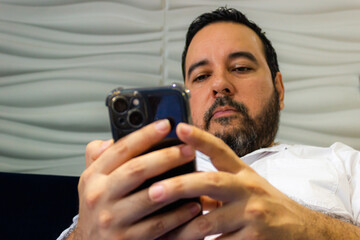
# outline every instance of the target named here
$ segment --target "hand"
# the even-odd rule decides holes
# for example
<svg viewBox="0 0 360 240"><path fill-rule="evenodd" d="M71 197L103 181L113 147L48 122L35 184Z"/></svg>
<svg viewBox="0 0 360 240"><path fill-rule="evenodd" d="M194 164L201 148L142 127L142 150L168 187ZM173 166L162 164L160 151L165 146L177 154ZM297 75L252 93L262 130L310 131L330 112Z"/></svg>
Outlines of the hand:
<svg viewBox="0 0 360 240"><path fill-rule="evenodd" d="M171 202L181 198L187 198L205 195L222 202L222 206L205 215L199 216L186 225L167 235L167 239L200 239L210 235L223 233L218 239L290 239L304 232L303 212L309 211L286 196L275 188L246 164L242 162L239 158L223 141L206 132L186 124L178 124L177 134L182 141L192 146L210 157L213 163L219 172L196 173L165 180L155 184L149 189L150 198L160 203ZM161 190L162 194L157 194Z"/></svg>
<svg viewBox="0 0 360 240"><path fill-rule="evenodd" d="M95 140L89 143L86 148L85 157L85 168L87 168L100 157L103 152L111 146L113 145L113 139L110 139L106 141L99 140Z"/></svg>
<svg viewBox="0 0 360 240"><path fill-rule="evenodd" d="M170 130L170 124L168 120L163 120L147 126L121 139L115 143L95 141L89 144L86 151L86 169L81 176L78 187L80 203L78 224L74 234L74 238L87 239L154 239L177 227L197 215L201 207L195 203L191 203L165 214L159 215L149 218L143 218L167 204L165 203L152 201L149 197L147 189L131 194L132 191L142 184L145 180L158 175L170 169L190 161L194 158L194 149L186 145L172 147L140 155L167 135Z"/></svg>

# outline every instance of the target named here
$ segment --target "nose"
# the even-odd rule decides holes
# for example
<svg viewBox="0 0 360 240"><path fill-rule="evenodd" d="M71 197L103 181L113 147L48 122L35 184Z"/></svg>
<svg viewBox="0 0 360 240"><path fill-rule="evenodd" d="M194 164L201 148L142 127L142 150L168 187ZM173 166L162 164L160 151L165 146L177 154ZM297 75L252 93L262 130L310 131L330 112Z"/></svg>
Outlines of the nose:
<svg viewBox="0 0 360 240"><path fill-rule="evenodd" d="M214 80L212 84L212 87L213 95L215 98L225 96L232 96L234 93L234 87L230 80L225 76L222 76L215 79Z"/></svg>

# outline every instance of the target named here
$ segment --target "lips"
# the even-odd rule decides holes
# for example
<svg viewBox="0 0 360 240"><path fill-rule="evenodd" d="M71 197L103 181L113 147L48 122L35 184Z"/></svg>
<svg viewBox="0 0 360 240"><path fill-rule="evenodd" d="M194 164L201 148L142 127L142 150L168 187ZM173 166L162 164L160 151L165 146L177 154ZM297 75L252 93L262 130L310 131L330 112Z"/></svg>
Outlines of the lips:
<svg viewBox="0 0 360 240"><path fill-rule="evenodd" d="M238 113L238 111L236 109L229 106L225 106L223 107L219 107L214 110L212 116L212 118L224 117L232 115L236 113Z"/></svg>
<svg viewBox="0 0 360 240"><path fill-rule="evenodd" d="M210 125L210 121L214 118L219 120L221 116L226 117L226 116L230 118L240 116L237 114L239 114L246 119L250 119L248 115L248 111L246 107L242 102L238 102L232 99L231 97L227 96L222 96L224 97L220 97L216 98L214 102L205 113L203 119L205 124L204 127L205 130L209 130Z"/></svg>

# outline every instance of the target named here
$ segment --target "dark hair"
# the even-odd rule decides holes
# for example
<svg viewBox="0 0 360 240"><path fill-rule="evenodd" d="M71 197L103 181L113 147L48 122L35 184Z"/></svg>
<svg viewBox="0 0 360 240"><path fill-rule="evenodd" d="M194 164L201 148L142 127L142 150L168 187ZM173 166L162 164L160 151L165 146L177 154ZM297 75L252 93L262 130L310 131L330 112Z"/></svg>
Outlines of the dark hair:
<svg viewBox="0 0 360 240"><path fill-rule="evenodd" d="M196 18L190 25L186 36L186 40L185 45L182 56L182 74L185 81L185 59L187 54L188 48L192 40L196 33L206 26L213 23L220 22L232 22L242 24L248 27L254 31L258 35L262 42L264 46L264 51L267 63L270 69L273 81L274 81L277 72L279 72L279 68L277 59L277 55L269 39L265 36L265 32L262 32L262 29L253 22L249 20L246 16L234 8L221 7L210 13L205 13Z"/></svg>

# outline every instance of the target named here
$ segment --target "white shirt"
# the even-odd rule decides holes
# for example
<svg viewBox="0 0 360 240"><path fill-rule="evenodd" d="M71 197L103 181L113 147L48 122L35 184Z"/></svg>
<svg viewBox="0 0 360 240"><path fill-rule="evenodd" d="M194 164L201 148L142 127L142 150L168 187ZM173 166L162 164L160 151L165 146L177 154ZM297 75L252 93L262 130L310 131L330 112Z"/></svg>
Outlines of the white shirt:
<svg viewBox="0 0 360 240"><path fill-rule="evenodd" d="M341 143L336 143L327 148L299 145L290 145L282 144L269 148L260 149L240 158L260 175L269 181L272 185L292 199L309 208L355 224L360 225L360 152L353 149L348 146ZM203 171L216 171L208 157L203 154L199 153L197 157L198 170Z"/></svg>
<svg viewBox="0 0 360 240"><path fill-rule="evenodd" d="M270 148L260 149L240 158L247 164L255 170L260 175L266 179L275 187L292 199L309 208L352 223L360 226L360 152L355 150L348 146L341 143L336 143L327 148L299 145L288 145L284 144L276 145ZM207 156L197 151L196 159L197 163L197 167L199 171L217 171ZM75 216L73 225L59 236L58 240L66 239L65 237L75 228L77 220L77 216Z"/></svg>

